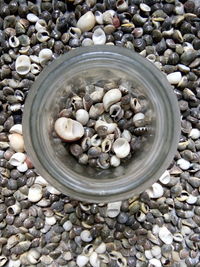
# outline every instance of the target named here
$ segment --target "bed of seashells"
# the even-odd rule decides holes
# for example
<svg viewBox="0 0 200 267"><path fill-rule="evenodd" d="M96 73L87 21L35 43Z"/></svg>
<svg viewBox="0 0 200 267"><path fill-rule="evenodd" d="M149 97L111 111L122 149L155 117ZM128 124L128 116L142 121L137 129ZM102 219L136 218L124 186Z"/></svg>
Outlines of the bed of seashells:
<svg viewBox="0 0 200 267"><path fill-rule="evenodd" d="M117 267L126 266L146 267L151 266L200 267L200 152L200 82L199 77L200 55L200 25L199 21L200 9L199 0L143 0L110 0L98 1L94 0L52 1L0 0L0 166L0 266L17 267L23 266L52 267L64 266L68 267L83 266ZM35 170L25 151L21 124L24 102L29 89L44 66L61 54L80 46L104 44L123 46L138 52L156 65L167 77L179 102L181 114L181 134L177 152L169 168L152 187L141 194L130 199L113 203L89 204L75 200L63 195L45 181Z"/></svg>
<svg viewBox="0 0 200 267"><path fill-rule="evenodd" d="M114 82L105 83L104 88L93 85L89 86L95 90L91 93L87 92L82 97L76 94L67 99L66 108L59 113L54 126L56 134L63 140L63 143L71 143L68 147L71 154L78 159L80 164L89 165L93 167L98 167L103 169L107 169L111 166L116 167L120 166L121 160L125 161L131 158L136 152L141 151L148 139L147 137L150 133L152 119L152 110L146 97L142 94L133 89L132 94L123 83L116 89L118 83Z"/></svg>

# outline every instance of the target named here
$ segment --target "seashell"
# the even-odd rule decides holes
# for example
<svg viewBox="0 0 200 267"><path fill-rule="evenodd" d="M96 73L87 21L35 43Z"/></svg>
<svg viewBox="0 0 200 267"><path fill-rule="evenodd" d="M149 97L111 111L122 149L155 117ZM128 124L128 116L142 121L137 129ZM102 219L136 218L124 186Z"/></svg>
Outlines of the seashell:
<svg viewBox="0 0 200 267"><path fill-rule="evenodd" d="M139 211L135 214L136 219L140 222L144 222L146 218L146 216L143 212Z"/></svg>
<svg viewBox="0 0 200 267"><path fill-rule="evenodd" d="M144 3L140 3L140 9L145 12L150 12L151 10L151 9L148 5Z"/></svg>
<svg viewBox="0 0 200 267"><path fill-rule="evenodd" d="M45 30L47 28L47 24L45 20L41 19L40 19L36 22L35 27L36 31Z"/></svg>
<svg viewBox="0 0 200 267"><path fill-rule="evenodd" d="M90 244L86 245L83 249L83 254L88 257L91 255L94 250L94 248L92 244Z"/></svg>
<svg viewBox="0 0 200 267"><path fill-rule="evenodd" d="M99 116L104 113L104 107L103 103L97 103L93 105L90 107L89 113L89 117L92 119L98 119Z"/></svg>
<svg viewBox="0 0 200 267"><path fill-rule="evenodd" d="M22 135L22 124L16 124L12 126L9 131L12 135L12 133L17 133Z"/></svg>
<svg viewBox="0 0 200 267"><path fill-rule="evenodd" d="M161 250L160 246L155 245L155 246L152 247L151 252L152 256L157 257L155 258L160 258L161 254Z"/></svg>
<svg viewBox="0 0 200 267"><path fill-rule="evenodd" d="M28 169L27 163L25 162L17 166L17 170L19 170L21 172L26 172Z"/></svg>
<svg viewBox="0 0 200 267"><path fill-rule="evenodd" d="M103 254L99 254L98 256L101 262L107 264L111 261L110 260L109 255ZM106 266L106 265L105 264L105 266Z"/></svg>
<svg viewBox="0 0 200 267"><path fill-rule="evenodd" d="M105 32L100 28L98 28L93 32L92 39L94 43L94 45L102 45L106 43L106 37Z"/></svg>
<svg viewBox="0 0 200 267"><path fill-rule="evenodd" d="M92 267L100 267L100 261L98 257L98 255L95 251L93 252L92 253L90 256L89 260Z"/></svg>
<svg viewBox="0 0 200 267"><path fill-rule="evenodd" d="M169 230L164 226L162 226L159 230L159 234L158 232L159 237L163 242L164 243L169 245L172 244L173 240L173 236Z"/></svg>
<svg viewBox="0 0 200 267"><path fill-rule="evenodd" d="M15 68L18 74L22 75L26 75L30 70L31 69L31 65L30 58L28 56L24 55L19 55L21 56L18 56L16 61L15 64Z"/></svg>
<svg viewBox="0 0 200 267"><path fill-rule="evenodd" d="M151 188L146 190L146 193L150 196L148 197L155 199L153 198L158 198L162 197L164 192L163 188L160 184L156 183L154 183Z"/></svg>
<svg viewBox="0 0 200 267"><path fill-rule="evenodd" d="M7 213L12 215L16 215L20 213L21 209L21 207L19 203L17 201L16 204L13 205L8 207L7 209Z"/></svg>
<svg viewBox="0 0 200 267"><path fill-rule="evenodd" d="M92 99L93 103L97 103L102 101L104 94L104 89L101 87L96 87L95 85L95 91L90 94L90 98Z"/></svg>
<svg viewBox="0 0 200 267"><path fill-rule="evenodd" d="M106 252L106 245L103 241L95 250L98 254L102 254Z"/></svg>
<svg viewBox="0 0 200 267"><path fill-rule="evenodd" d="M76 259L76 263L78 266L79 267L85 267L83 266L87 265L88 261L89 263L89 258L83 255L78 255Z"/></svg>
<svg viewBox="0 0 200 267"><path fill-rule="evenodd" d="M128 139L122 138L118 138L118 140L117 138L113 144L113 150L118 158L125 158L130 152L130 146L127 140Z"/></svg>
<svg viewBox="0 0 200 267"><path fill-rule="evenodd" d="M182 158L177 161L177 165L183 170L188 170L189 169L191 165L190 162Z"/></svg>
<svg viewBox="0 0 200 267"><path fill-rule="evenodd" d="M121 136L123 138L125 138L129 143L131 140L132 136L130 132L131 131L129 131L125 129L122 133Z"/></svg>
<svg viewBox="0 0 200 267"><path fill-rule="evenodd" d="M177 200L181 202L184 201L186 201L188 199L189 195L189 193L187 191L183 190L180 195L181 196L176 197Z"/></svg>
<svg viewBox="0 0 200 267"><path fill-rule="evenodd" d="M17 133L12 133L14 134L9 134L8 137L10 144L11 148L12 148L17 152L24 152L24 142L23 137L22 135Z"/></svg>
<svg viewBox="0 0 200 267"><path fill-rule="evenodd" d="M124 114L124 110L122 110L121 106L117 104L115 104L111 106L110 109L109 113L110 115L114 120L114 121L118 121L122 118Z"/></svg>
<svg viewBox="0 0 200 267"><path fill-rule="evenodd" d="M84 129L81 123L78 122L69 118L62 117L58 119L57 119L55 123L54 128L58 136L62 139L67 142L70 142L78 140L84 135Z"/></svg>
<svg viewBox="0 0 200 267"><path fill-rule="evenodd" d="M165 185L169 183L171 178L170 179L170 174L168 170L167 169L159 179L160 182Z"/></svg>
<svg viewBox="0 0 200 267"><path fill-rule="evenodd" d="M91 147L90 149L89 147L88 153L87 153L89 158L95 158L99 157L99 156L101 152L101 148L99 147Z"/></svg>
<svg viewBox="0 0 200 267"><path fill-rule="evenodd" d="M182 76L181 72L177 72L179 71L175 72L174 72L167 75L167 77L168 81L172 84L177 84L181 81L182 77Z"/></svg>
<svg viewBox="0 0 200 267"><path fill-rule="evenodd" d="M22 105L19 103L15 103L17 104L10 105L9 109L14 112L21 110Z"/></svg>
<svg viewBox="0 0 200 267"><path fill-rule="evenodd" d="M110 139L106 138L102 141L101 145L102 151L102 152L106 153L110 151L112 146L112 141Z"/></svg>
<svg viewBox="0 0 200 267"><path fill-rule="evenodd" d="M50 200L46 199L41 199L38 203L37 201L37 206L42 207L48 207L50 204Z"/></svg>
<svg viewBox="0 0 200 267"><path fill-rule="evenodd" d="M181 242L183 241L183 237L181 233L174 233L173 236L174 241L182 243Z"/></svg>
<svg viewBox="0 0 200 267"><path fill-rule="evenodd" d="M87 111L83 109L80 109L76 111L76 120L82 124L82 125L86 125L89 119L89 115Z"/></svg>
<svg viewBox="0 0 200 267"><path fill-rule="evenodd" d="M39 65L35 63L34 63L32 64L31 65L31 73L35 75L39 73L40 73L41 69Z"/></svg>
<svg viewBox="0 0 200 267"><path fill-rule="evenodd" d="M86 137L82 140L81 145L82 148L84 152L85 151L89 149L91 145L91 141L90 137Z"/></svg>
<svg viewBox="0 0 200 267"><path fill-rule="evenodd" d="M145 115L144 114L140 112L141 113L136 113L133 117L133 122L136 127L141 127L145 126Z"/></svg>
<svg viewBox="0 0 200 267"><path fill-rule="evenodd" d="M83 32L89 31L95 26L96 20L94 14L93 15L92 11L89 11L87 12L83 15L81 16L77 22L76 28L77 27Z"/></svg>
<svg viewBox="0 0 200 267"><path fill-rule="evenodd" d="M61 194L61 192L57 190L57 189L52 186L48 184L46 188L47 191L52 194L59 195Z"/></svg>
<svg viewBox="0 0 200 267"><path fill-rule="evenodd" d="M107 133L110 134L114 132L117 126L117 124L115 123L108 123L102 120L97 120L95 124L95 127L94 127L97 132L98 127L102 126L106 126L107 128Z"/></svg>
<svg viewBox="0 0 200 267"><path fill-rule="evenodd" d="M101 137L106 137L107 133L107 127L102 125L103 126L99 126L97 129L97 134Z"/></svg>
<svg viewBox="0 0 200 267"><path fill-rule="evenodd" d="M94 44L93 40L89 38L85 38L84 40L83 38L82 45L83 46L90 46L94 45Z"/></svg>
<svg viewBox="0 0 200 267"><path fill-rule="evenodd" d="M81 30L79 28L75 27L70 27L68 31L71 37L74 38L80 38L81 34Z"/></svg>
<svg viewBox="0 0 200 267"><path fill-rule="evenodd" d="M8 263L8 267L20 267L21 265L21 261L19 259L17 260L10 259Z"/></svg>
<svg viewBox="0 0 200 267"><path fill-rule="evenodd" d="M187 203L190 204L195 204L197 201L197 197L192 195L189 195L187 199L186 200Z"/></svg>
<svg viewBox="0 0 200 267"><path fill-rule="evenodd" d="M101 24L103 24L103 14L99 11L97 10L95 13L95 17L96 23Z"/></svg>
<svg viewBox="0 0 200 267"><path fill-rule="evenodd" d="M39 52L39 60L41 65L42 65L48 62L48 61L52 59L52 57L53 53L51 49L45 48L43 49Z"/></svg>
<svg viewBox="0 0 200 267"><path fill-rule="evenodd" d="M107 92L106 93L103 98L103 102L105 110L108 111L109 107L114 104L120 101L120 100L122 96L121 91L118 89L112 89Z"/></svg>
<svg viewBox="0 0 200 267"><path fill-rule="evenodd" d="M27 20L33 23L36 23L39 19L35 14L31 13L27 14Z"/></svg>
<svg viewBox="0 0 200 267"><path fill-rule="evenodd" d="M110 158L110 162L111 166L116 167L118 167L120 164L120 160L117 156L114 155Z"/></svg>
<svg viewBox="0 0 200 267"><path fill-rule="evenodd" d="M200 133L199 129L195 128L192 128L189 134L189 138L190 137L194 140L199 139L200 135Z"/></svg>
<svg viewBox="0 0 200 267"><path fill-rule="evenodd" d="M63 224L64 231L65 230L66 231L70 231L71 230L73 226L70 220L69 220L67 221Z"/></svg>
<svg viewBox="0 0 200 267"><path fill-rule="evenodd" d="M136 98L131 98L130 102L130 106L132 110L136 113L140 112L142 110L142 106L138 99Z"/></svg>
<svg viewBox="0 0 200 267"><path fill-rule="evenodd" d="M108 10L104 12L103 15L103 22L106 24L112 24L113 23L113 19L116 13L114 10Z"/></svg>
<svg viewBox="0 0 200 267"><path fill-rule="evenodd" d="M26 155L24 153L18 152L14 154L13 154L10 159L9 162L10 164L14 166L18 166L22 164L25 160L26 159Z"/></svg>
<svg viewBox="0 0 200 267"><path fill-rule="evenodd" d="M116 202L112 202L107 204L107 209L106 213L108 217L113 218L117 217L119 215L122 202L120 201Z"/></svg>
<svg viewBox="0 0 200 267"><path fill-rule="evenodd" d="M39 176L38 175L35 179L35 184L38 184L42 186L47 186L48 184L48 183L43 177Z"/></svg>
<svg viewBox="0 0 200 267"><path fill-rule="evenodd" d="M14 48L19 46L20 43L18 37L15 36L11 36L9 39L9 43L10 47Z"/></svg>
<svg viewBox="0 0 200 267"><path fill-rule="evenodd" d="M99 158L97 160L97 166L98 166L103 169L108 169L110 167L109 158L109 154L107 153L100 153Z"/></svg>
<svg viewBox="0 0 200 267"><path fill-rule="evenodd" d="M46 217L45 220L45 224L49 225L53 226L52 225L56 224L56 218L53 216L48 216L50 217Z"/></svg>
<svg viewBox="0 0 200 267"><path fill-rule="evenodd" d="M91 99L90 95L86 94L83 98L83 105L84 109L88 111L92 105L93 103L92 99Z"/></svg>
<svg viewBox="0 0 200 267"><path fill-rule="evenodd" d="M37 184L35 184L29 188L28 196L28 200L32 202L38 202L42 197L42 189L41 185Z"/></svg>
<svg viewBox="0 0 200 267"><path fill-rule="evenodd" d="M82 241L87 242L93 241L92 240L93 238L92 237L90 231L86 230L83 230L80 235Z"/></svg>
<svg viewBox="0 0 200 267"><path fill-rule="evenodd" d="M13 247L18 243L20 239L19 240L19 236L16 235L12 235L8 238L6 246L7 249L11 249Z"/></svg>
<svg viewBox="0 0 200 267"><path fill-rule="evenodd" d="M0 266L4 266L8 260L8 258L6 256L2 255L0 257Z"/></svg>
<svg viewBox="0 0 200 267"><path fill-rule="evenodd" d="M128 9L128 5L127 1L123 0L117 0L116 5L117 10L120 12L126 11Z"/></svg>
<svg viewBox="0 0 200 267"><path fill-rule="evenodd" d="M101 138L97 135L99 134L95 134L95 135L91 137L90 142L91 142L91 146L97 147L100 146L101 142Z"/></svg>
<svg viewBox="0 0 200 267"><path fill-rule="evenodd" d="M77 157L77 158L83 153L83 149L82 148L79 144L73 143L72 143L69 148L70 153L75 157Z"/></svg>
<svg viewBox="0 0 200 267"><path fill-rule="evenodd" d="M155 259L157 258L153 258L149 260L149 262L150 266L161 267L163 266L160 261L161 260Z"/></svg>
<svg viewBox="0 0 200 267"><path fill-rule="evenodd" d="M35 249L32 249L28 251L27 254L27 259L30 264L34 264L34 265L38 263L40 256L40 255L39 251Z"/></svg>
<svg viewBox="0 0 200 267"><path fill-rule="evenodd" d="M30 60L34 63L39 64L40 62L39 57L35 55L30 55Z"/></svg>

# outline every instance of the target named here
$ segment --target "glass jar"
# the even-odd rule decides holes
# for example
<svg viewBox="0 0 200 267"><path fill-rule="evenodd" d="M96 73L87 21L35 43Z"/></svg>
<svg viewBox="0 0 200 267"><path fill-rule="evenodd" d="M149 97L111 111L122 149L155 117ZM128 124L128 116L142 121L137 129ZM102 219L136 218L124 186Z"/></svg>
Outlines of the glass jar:
<svg viewBox="0 0 200 267"><path fill-rule="evenodd" d="M176 151L180 133L180 115L177 101L172 89L164 75L156 66L133 51L124 48L111 46L94 46L75 49L61 56L44 69L33 85L26 100L23 119L23 132L26 150L39 174L43 176L47 181L63 193L77 199L92 202L105 202L125 199L137 195L150 186L157 180L167 168L171 162ZM153 138L149 138L147 147L137 155L132 157L129 161L123 163L118 167L105 170L94 168L88 166L80 165L77 160L67 152L62 142L52 134L55 120L61 109L65 107L66 100L72 90L76 95L85 90L86 86L96 83L102 85L106 82L114 80L121 83L125 83L128 87L130 91L138 90L147 97L151 104L154 116L154 133Z"/></svg>

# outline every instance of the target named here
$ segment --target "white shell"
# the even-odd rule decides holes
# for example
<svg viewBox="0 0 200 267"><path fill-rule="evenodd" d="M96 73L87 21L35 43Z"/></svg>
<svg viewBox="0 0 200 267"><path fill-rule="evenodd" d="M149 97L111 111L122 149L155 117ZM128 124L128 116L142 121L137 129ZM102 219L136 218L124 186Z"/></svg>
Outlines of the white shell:
<svg viewBox="0 0 200 267"><path fill-rule="evenodd" d="M110 162L111 166L116 167L118 167L120 164L120 160L117 156L113 155L110 160Z"/></svg>
<svg viewBox="0 0 200 267"><path fill-rule="evenodd" d="M24 152L24 142L23 137L22 135L17 133L12 133L14 134L9 134L8 136L10 144L11 147L17 152Z"/></svg>
<svg viewBox="0 0 200 267"><path fill-rule="evenodd" d="M87 111L84 109L80 109L76 111L76 120L82 124L82 125L86 125L89 119L89 115Z"/></svg>
<svg viewBox="0 0 200 267"><path fill-rule="evenodd" d="M17 170L21 172L26 172L28 169L27 163L25 162L17 166Z"/></svg>
<svg viewBox="0 0 200 267"><path fill-rule="evenodd" d="M39 251L35 249L32 249L28 251L27 254L27 259L30 264L34 264L34 265L38 263L40 256L40 255Z"/></svg>
<svg viewBox="0 0 200 267"><path fill-rule="evenodd" d="M100 267L100 260L98 258L98 254L94 251L95 252L91 252L93 253L91 254L89 259L90 261L91 266L94 267Z"/></svg>
<svg viewBox="0 0 200 267"><path fill-rule="evenodd" d="M144 120L145 116L143 113L139 112L140 113L136 113L133 117L133 122L137 128L138 127L141 126L139 121Z"/></svg>
<svg viewBox="0 0 200 267"><path fill-rule="evenodd" d="M177 161L177 165L183 170L188 170L189 169L191 165L190 162L182 158Z"/></svg>
<svg viewBox="0 0 200 267"><path fill-rule="evenodd" d="M87 12L79 18L79 19L76 26L77 27L83 32L91 30L95 25L96 22L94 14L93 15L92 11L89 11Z"/></svg>
<svg viewBox="0 0 200 267"><path fill-rule="evenodd" d="M18 152L14 154L13 154L9 161L11 165L15 166L19 166L20 165L25 161L26 157L26 155L24 153Z"/></svg>
<svg viewBox="0 0 200 267"><path fill-rule="evenodd" d="M102 254L106 252L106 245L103 241L95 250L98 254Z"/></svg>
<svg viewBox="0 0 200 267"><path fill-rule="evenodd" d="M45 219L45 223L49 225L53 225L56 224L56 218L53 216L49 216L51 217L46 217Z"/></svg>
<svg viewBox="0 0 200 267"><path fill-rule="evenodd" d="M182 76L181 72L176 71L178 72L174 72L167 75L167 77L168 81L172 84L178 84L181 80Z"/></svg>
<svg viewBox="0 0 200 267"><path fill-rule="evenodd" d="M189 196L186 201L188 204L192 204L196 203L197 199L197 197L192 195L189 195Z"/></svg>
<svg viewBox="0 0 200 267"><path fill-rule="evenodd" d="M33 23L36 23L39 19L35 14L31 13L27 14L27 20Z"/></svg>
<svg viewBox="0 0 200 267"><path fill-rule="evenodd" d="M159 258L161 257L161 250L160 246L156 245L152 247L151 252L154 257Z"/></svg>
<svg viewBox="0 0 200 267"><path fill-rule="evenodd" d="M71 230L73 226L70 220L69 220L67 221L63 224L64 231L65 230L66 231L70 231Z"/></svg>
<svg viewBox="0 0 200 267"><path fill-rule="evenodd" d="M106 43L106 37L105 33L101 28L97 28L94 32L92 36L92 39L94 43L94 45L102 45Z"/></svg>
<svg viewBox="0 0 200 267"><path fill-rule="evenodd" d="M14 260L10 259L8 263L8 267L20 267L21 265L21 264L20 260Z"/></svg>
<svg viewBox="0 0 200 267"><path fill-rule="evenodd" d="M166 244L172 244L173 238L173 236L169 230L164 226L160 228L159 233L159 235L158 233L160 239Z"/></svg>
<svg viewBox="0 0 200 267"><path fill-rule="evenodd" d="M119 215L122 202L120 201L116 202L112 202L107 204L107 216L111 218L114 218L118 216Z"/></svg>
<svg viewBox="0 0 200 267"><path fill-rule="evenodd" d="M80 235L80 236L82 240L82 241L87 242L88 242L92 241L92 237L89 231L87 230L83 230Z"/></svg>
<svg viewBox="0 0 200 267"><path fill-rule="evenodd" d="M43 177L39 176L37 176L35 180L35 184L38 184L44 186L48 185L48 183Z"/></svg>
<svg viewBox="0 0 200 267"><path fill-rule="evenodd" d="M42 30L46 29L47 25L46 21L42 19L40 19L36 22L35 27L36 31Z"/></svg>
<svg viewBox="0 0 200 267"><path fill-rule="evenodd" d="M146 191L150 198L158 198L162 196L163 196L164 191L162 186L158 183L154 183L151 188L146 190Z"/></svg>
<svg viewBox="0 0 200 267"><path fill-rule="evenodd" d="M29 189L28 196L28 200L32 202L38 202L42 197L42 188L39 184L36 184L32 185Z"/></svg>
<svg viewBox="0 0 200 267"><path fill-rule="evenodd" d="M68 142L75 141L81 138L84 134L84 129L81 123L78 122L69 118L62 117L58 119L57 119L54 126L55 130L59 137Z"/></svg>
<svg viewBox="0 0 200 267"><path fill-rule="evenodd" d="M38 64L34 63L32 64L31 65L31 73L35 75L36 74L38 74L41 70L41 68Z"/></svg>
<svg viewBox="0 0 200 267"><path fill-rule="evenodd" d="M122 136L121 134L122 138L125 138L129 143L131 140L132 136L130 132L131 131L129 131L125 129L122 133Z"/></svg>
<svg viewBox="0 0 200 267"><path fill-rule="evenodd" d="M157 267L162 267L162 265L160 261L161 260L155 259L157 258L153 258L149 260L149 264L152 266Z"/></svg>
<svg viewBox="0 0 200 267"><path fill-rule="evenodd" d="M190 137L194 140L198 139L200 137L200 133L199 129L195 128L194 128L190 131L189 136Z"/></svg>
<svg viewBox="0 0 200 267"><path fill-rule="evenodd" d="M151 11L151 8L147 5L143 3L140 3L140 8L142 11L149 12Z"/></svg>
<svg viewBox="0 0 200 267"><path fill-rule="evenodd" d="M35 55L30 55L30 58L31 62L38 64L40 63L39 57Z"/></svg>
<svg viewBox="0 0 200 267"><path fill-rule="evenodd" d="M113 10L108 10L104 12L103 15L103 22L106 24L112 24L114 15L115 15L115 11Z"/></svg>
<svg viewBox="0 0 200 267"><path fill-rule="evenodd" d="M119 138L117 139L116 139L113 145L113 150L118 158L125 158L130 152L130 146L127 140L128 139L123 138Z"/></svg>
<svg viewBox="0 0 200 267"><path fill-rule="evenodd" d="M18 37L15 36L11 36L9 39L9 43L10 47L14 48L19 46L20 43Z"/></svg>
<svg viewBox="0 0 200 267"><path fill-rule="evenodd" d="M95 14L95 18L97 23L99 24L103 24L103 15L100 11L96 11Z"/></svg>
<svg viewBox="0 0 200 267"><path fill-rule="evenodd" d="M89 38L85 38L84 40L83 38L82 45L83 46L89 46L94 45L94 44L93 40Z"/></svg>
<svg viewBox="0 0 200 267"><path fill-rule="evenodd" d="M51 49L45 48L43 49L39 52L39 58L40 64L44 64L48 61L51 60L53 53Z"/></svg>
<svg viewBox="0 0 200 267"><path fill-rule="evenodd" d="M24 55L21 55L17 57L15 64L15 68L18 74L22 75L26 75L30 70L31 69L31 65L30 58L28 56Z"/></svg>
<svg viewBox="0 0 200 267"><path fill-rule="evenodd" d="M101 142L101 140L98 136L97 134L96 134L92 136L90 140L91 141L91 145L96 147L100 146Z"/></svg>
<svg viewBox="0 0 200 267"><path fill-rule="evenodd" d="M46 188L48 192L52 193L50 194L60 195L61 193L61 192L57 190L57 189L52 186L48 184Z"/></svg>
<svg viewBox="0 0 200 267"><path fill-rule="evenodd" d="M7 209L7 213L9 214L16 215L20 213L21 209L20 205L17 201L17 203L13 205L8 207Z"/></svg>
<svg viewBox="0 0 200 267"><path fill-rule="evenodd" d="M0 266L4 266L6 264L7 260L8 260L6 256L2 255L0 257Z"/></svg>
<svg viewBox="0 0 200 267"><path fill-rule="evenodd" d="M22 134L22 124L16 124L12 126L9 131L11 133L15 133Z"/></svg>
<svg viewBox="0 0 200 267"><path fill-rule="evenodd" d="M95 129L96 131L98 127L101 126L105 126L107 127L107 131L109 135L110 134L113 133L115 129L117 126L117 124L115 123L108 123L102 120L97 120L95 125Z"/></svg>
<svg viewBox="0 0 200 267"><path fill-rule="evenodd" d="M103 100L104 107L107 112L108 110L111 105L116 103L119 102L122 96L121 91L118 89L112 89L110 90L104 95Z"/></svg>
<svg viewBox="0 0 200 267"><path fill-rule="evenodd" d="M36 38L37 38L39 42L45 42L50 39L49 34L49 32L47 30L43 29L39 30L36 34Z"/></svg>
<svg viewBox="0 0 200 267"><path fill-rule="evenodd" d="M159 180L162 184L166 184L165 185L169 183L171 178L170 179L170 174L168 170L166 170L159 179Z"/></svg>
<svg viewBox="0 0 200 267"><path fill-rule="evenodd" d="M95 91L90 94L90 97L93 101L93 103L100 102L102 101L104 94L104 89L101 87L95 87Z"/></svg>
<svg viewBox="0 0 200 267"><path fill-rule="evenodd" d="M83 255L78 255L76 261L76 265L77 263L78 267L83 267L88 263L89 259L89 258Z"/></svg>

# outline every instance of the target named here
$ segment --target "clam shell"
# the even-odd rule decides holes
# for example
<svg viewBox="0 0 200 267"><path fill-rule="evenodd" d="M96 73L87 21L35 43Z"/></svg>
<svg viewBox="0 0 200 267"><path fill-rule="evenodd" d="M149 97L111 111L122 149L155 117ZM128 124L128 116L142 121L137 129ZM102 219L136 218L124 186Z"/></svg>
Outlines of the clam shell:
<svg viewBox="0 0 200 267"><path fill-rule="evenodd" d="M77 121L73 120L69 118L62 117L58 119L57 119L55 123L54 128L56 132L60 138L67 142L72 142L80 139L84 134L84 129L82 125L82 124Z"/></svg>
<svg viewBox="0 0 200 267"><path fill-rule="evenodd" d="M120 210L122 203L123 202L119 201L117 202L112 202L107 204L107 211L106 213L108 217L113 218L117 217L119 215L120 211Z"/></svg>
<svg viewBox="0 0 200 267"><path fill-rule="evenodd" d="M38 202L42 197L42 188L39 184L35 184L29 188L28 196L28 200L32 202Z"/></svg>
<svg viewBox="0 0 200 267"><path fill-rule="evenodd" d="M18 74L22 75L26 75L30 70L31 69L31 65L30 58L28 56L24 55L19 55L21 56L18 56L16 61L15 64L15 68Z"/></svg>
<svg viewBox="0 0 200 267"><path fill-rule="evenodd" d="M51 49L45 48L43 49L39 52L39 61L41 65L42 63L42 65L46 63L47 61L51 60L53 53Z"/></svg>
<svg viewBox="0 0 200 267"><path fill-rule="evenodd" d="M150 198L158 198L162 196L163 196L164 191L162 186L158 183L154 183L151 188L146 190L146 191Z"/></svg>
<svg viewBox="0 0 200 267"><path fill-rule="evenodd" d="M125 158L130 152L130 146L127 140L128 139L122 138L118 138L114 143L112 149L113 147L113 150L118 158Z"/></svg>
<svg viewBox="0 0 200 267"><path fill-rule="evenodd" d="M83 255L78 255L76 261L76 265L77 263L78 267L85 267L83 266L87 265L88 261L89 263L89 258Z"/></svg>
<svg viewBox="0 0 200 267"><path fill-rule="evenodd" d="M98 257L98 255L95 251L93 252L92 253L90 256L89 260L92 267L100 267L100 261Z"/></svg>
<svg viewBox="0 0 200 267"><path fill-rule="evenodd" d="M11 147L17 152L24 152L24 142L23 137L22 135L17 133L15 133L8 135L8 136L10 144Z"/></svg>
<svg viewBox="0 0 200 267"><path fill-rule="evenodd" d="M120 100L122 96L121 91L118 89L112 89L110 90L104 95L103 100L104 107L107 112L109 108L109 107L114 104L120 101Z"/></svg>
<svg viewBox="0 0 200 267"><path fill-rule="evenodd" d="M87 12L83 15L81 16L77 22L77 25L76 26L83 32L91 30L95 25L96 21L94 14L93 15L92 11L89 11Z"/></svg>

